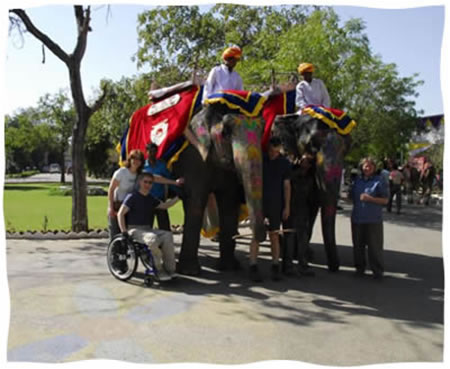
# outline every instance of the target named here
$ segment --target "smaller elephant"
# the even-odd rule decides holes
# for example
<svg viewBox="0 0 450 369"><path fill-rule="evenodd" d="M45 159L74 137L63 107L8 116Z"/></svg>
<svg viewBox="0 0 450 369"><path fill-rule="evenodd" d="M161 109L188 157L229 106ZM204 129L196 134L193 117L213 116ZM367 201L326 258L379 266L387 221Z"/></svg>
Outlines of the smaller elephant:
<svg viewBox="0 0 450 369"><path fill-rule="evenodd" d="M300 160L305 151L312 154L316 157L315 183L316 187L315 203L310 212L310 234L320 207L323 240L327 257L327 263L330 271L335 272L339 270L340 262L336 247L335 226L337 203L339 195L342 171L344 164L344 157L350 148L351 140L350 135L339 134L335 129L331 128L320 120L309 115L291 114L277 117L272 128L272 135L280 137L285 153L294 160Z"/></svg>

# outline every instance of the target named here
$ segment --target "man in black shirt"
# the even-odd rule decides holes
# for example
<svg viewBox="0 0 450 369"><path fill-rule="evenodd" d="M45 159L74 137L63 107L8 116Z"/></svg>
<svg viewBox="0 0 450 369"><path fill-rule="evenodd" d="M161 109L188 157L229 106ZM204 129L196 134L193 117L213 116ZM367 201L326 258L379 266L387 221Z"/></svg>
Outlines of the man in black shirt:
<svg viewBox="0 0 450 369"><path fill-rule="evenodd" d="M280 155L281 145L280 138L274 137L269 140L268 154L264 154L263 163L263 207L264 215L268 220L268 227L272 258L272 267L271 272L273 280L277 281L281 279L280 274L280 267L279 263L280 253L279 233L281 221L288 219L290 212L290 194L291 190L290 177L290 163L286 158ZM259 250L259 244L256 240L252 240L250 247L250 279L257 282L262 280L257 263L257 258Z"/></svg>
<svg viewBox="0 0 450 369"><path fill-rule="evenodd" d="M304 153L298 164L294 165L291 172L291 211L289 219L283 223L283 228L293 228L295 232L291 232L284 235L285 239L283 257L283 270L286 275L298 275L313 276L314 272L309 269L307 258L307 250L309 246L310 212L314 204L314 168L315 157L309 153ZM298 262L297 270L294 270L293 261L296 254Z"/></svg>
<svg viewBox="0 0 450 369"><path fill-rule="evenodd" d="M169 231L156 229L152 229L151 226L155 209L166 209L175 204L178 198L171 199L163 203L155 198L149 193L154 179L152 173L144 172L138 176L138 189L126 196L118 212L118 220L120 229L126 238L129 235L138 242L147 244L152 252L159 279L162 280L170 280L175 274L175 270L176 266L173 239L173 234Z"/></svg>

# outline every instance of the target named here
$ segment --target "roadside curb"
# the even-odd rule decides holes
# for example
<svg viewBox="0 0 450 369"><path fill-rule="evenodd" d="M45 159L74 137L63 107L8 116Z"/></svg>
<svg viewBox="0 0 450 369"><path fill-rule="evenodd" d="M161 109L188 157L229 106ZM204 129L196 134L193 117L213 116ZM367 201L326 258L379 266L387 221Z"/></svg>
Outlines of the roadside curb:
<svg viewBox="0 0 450 369"><path fill-rule="evenodd" d="M95 230L92 230L88 232L82 231L83 232L63 231L49 231L45 232L39 231L34 231L6 232L6 239L14 239L37 240L50 240L93 239L99 239L108 238L109 234L107 229L99 229ZM171 230L173 234L183 234L183 225L172 225ZM244 221L240 222L239 227L248 227L250 223L249 219Z"/></svg>

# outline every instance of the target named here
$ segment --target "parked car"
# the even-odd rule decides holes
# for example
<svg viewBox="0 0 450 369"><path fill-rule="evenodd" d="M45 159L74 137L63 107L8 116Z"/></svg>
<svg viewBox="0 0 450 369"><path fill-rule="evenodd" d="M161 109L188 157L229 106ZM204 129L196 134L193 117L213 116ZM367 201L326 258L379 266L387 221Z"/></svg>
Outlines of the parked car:
<svg viewBox="0 0 450 369"><path fill-rule="evenodd" d="M51 165L50 163L49 169L49 173L60 173L61 171L60 165L56 163L52 163Z"/></svg>

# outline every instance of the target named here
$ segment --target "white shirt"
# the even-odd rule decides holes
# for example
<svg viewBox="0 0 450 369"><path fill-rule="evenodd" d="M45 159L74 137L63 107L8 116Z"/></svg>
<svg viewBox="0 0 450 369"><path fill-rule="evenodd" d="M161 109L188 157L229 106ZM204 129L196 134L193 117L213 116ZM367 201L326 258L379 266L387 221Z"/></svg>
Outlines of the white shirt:
<svg viewBox="0 0 450 369"><path fill-rule="evenodd" d="M330 107L331 103L329 95L326 87L322 80L313 78L310 84L304 80L298 83L296 87L296 104L299 109L299 114L301 114L301 110L307 105L313 104L316 105L322 105L326 107Z"/></svg>
<svg viewBox="0 0 450 369"><path fill-rule="evenodd" d="M123 201L128 193L133 191L136 180L136 173L132 173L128 168L122 167L115 171L112 178L119 182L119 186L115 189L114 196L114 201Z"/></svg>
<svg viewBox="0 0 450 369"><path fill-rule="evenodd" d="M208 95L224 90L243 90L243 83L242 79L239 74L235 71L230 72L228 68L224 63L219 66L217 66L212 69L209 74L206 82L204 88L202 102L206 99Z"/></svg>

